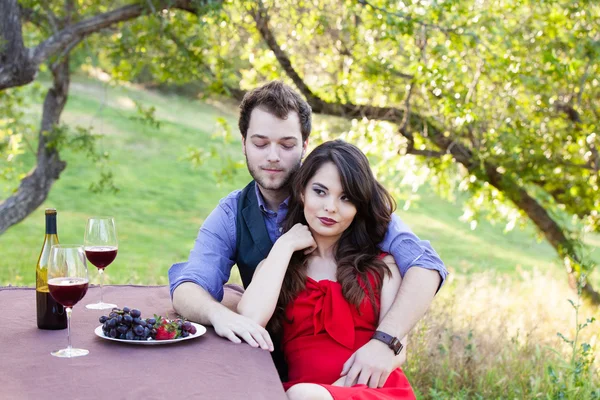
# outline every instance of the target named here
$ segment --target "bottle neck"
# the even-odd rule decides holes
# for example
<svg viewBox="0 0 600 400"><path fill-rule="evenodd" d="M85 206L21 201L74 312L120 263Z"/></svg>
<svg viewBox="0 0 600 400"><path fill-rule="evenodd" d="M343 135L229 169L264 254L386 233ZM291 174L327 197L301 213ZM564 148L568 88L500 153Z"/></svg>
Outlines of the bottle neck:
<svg viewBox="0 0 600 400"><path fill-rule="evenodd" d="M56 214L47 214L46 217L46 235L52 234L55 235L57 234Z"/></svg>

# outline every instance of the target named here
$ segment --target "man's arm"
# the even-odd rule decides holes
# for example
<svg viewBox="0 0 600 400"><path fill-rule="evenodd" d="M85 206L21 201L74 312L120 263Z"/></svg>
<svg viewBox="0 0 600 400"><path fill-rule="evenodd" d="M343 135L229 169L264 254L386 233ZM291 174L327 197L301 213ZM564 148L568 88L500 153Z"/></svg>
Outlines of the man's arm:
<svg viewBox="0 0 600 400"><path fill-rule="evenodd" d="M271 340L267 332L257 324L249 319L238 314L219 302L223 300L231 307L237 306L234 296L224 297L223 285L228 280L235 256L235 212L237 205L235 192L221 201L218 207L208 216L200 230L193 249L190 254L188 262L173 265L169 272L169 276L173 305L176 311L187 319L208 325L212 325L218 335L225 337L236 343L241 343L240 337L254 347L261 346L264 350L272 347Z"/></svg>
<svg viewBox="0 0 600 400"><path fill-rule="evenodd" d="M176 288L173 294L173 306L176 311L187 319L205 325L212 325L211 319L214 319L214 314L218 314L224 312L223 308L228 309L225 305L216 301L205 289L195 283L187 281L181 284Z"/></svg>
<svg viewBox="0 0 600 400"><path fill-rule="evenodd" d="M226 338L235 343L241 343L241 338L253 347L260 347L265 350L273 351L273 344L268 332L254 321L233 311L230 307L237 307L239 296L228 297L226 292L222 303L217 302L209 293L200 286L191 282L184 282L175 289L173 299L173 305L176 311L188 319L206 325L212 325L218 335Z"/></svg>
<svg viewBox="0 0 600 400"><path fill-rule="evenodd" d="M209 214L199 231L187 262L173 265L169 271L170 290L174 305L179 313L187 317L193 315L198 322L207 322L206 308L204 302L198 303L189 301L181 302L183 296L175 294L183 283L192 283L218 301L223 299L223 286L228 279L234 262L235 254L235 208L237 204L237 196L235 192L220 201L219 205ZM189 285L185 295L195 294L189 292Z"/></svg>
<svg viewBox="0 0 600 400"><path fill-rule="evenodd" d="M405 275L395 300L385 317L378 327L379 330L400 338L406 336L423 316L429 307L441 282L440 275L435 271L423 268L410 268Z"/></svg>
<svg viewBox="0 0 600 400"><path fill-rule="evenodd" d="M404 338L427 311L437 291L442 285L447 275L447 271L442 261L427 241L421 241L394 213L385 238L380 246L381 250L389 253L393 256L402 277L402 282L392 305L377 329L395 337ZM376 340L371 340L354 353L344 366L342 373L345 376L352 367L359 371L358 376L364 375L383 374L393 369L395 361L394 353L381 342ZM378 365L374 368L369 360L378 359ZM346 378L346 385L350 386L354 383Z"/></svg>
<svg viewBox="0 0 600 400"><path fill-rule="evenodd" d="M348 374L337 380L333 385L342 386L352 386L355 382L359 384L365 384L372 388L383 387L391 372L395 369L401 366L406 359L406 347L404 347L396 357L386 344L378 341L373 341L379 343L372 343L381 350L372 354L368 361L368 365L355 363L352 357L345 363L342 373ZM383 260L388 266L392 276L385 276L381 289L380 302L380 310L379 321L384 320L397 296L398 291L402 281L399 270L392 257L388 255ZM406 346L407 336L404 336L401 340L402 345ZM389 362L390 356L393 362ZM351 366L347 370L346 366ZM352 356L356 357L357 353Z"/></svg>
<svg viewBox="0 0 600 400"><path fill-rule="evenodd" d="M422 241L403 223L397 215L393 214L392 219L388 227L387 233L381 246L382 250L392 254L403 279L396 298L389 311L380 323L378 329L391 335L401 338L407 335L414 326L422 317L429 307L437 291L443 284L448 273L443 263L428 241Z"/></svg>

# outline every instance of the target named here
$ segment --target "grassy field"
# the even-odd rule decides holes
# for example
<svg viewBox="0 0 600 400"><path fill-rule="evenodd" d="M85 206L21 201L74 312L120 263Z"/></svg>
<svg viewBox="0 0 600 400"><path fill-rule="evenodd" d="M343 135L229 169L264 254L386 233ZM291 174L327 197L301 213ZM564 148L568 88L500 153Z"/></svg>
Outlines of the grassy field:
<svg viewBox="0 0 600 400"><path fill-rule="evenodd" d="M116 219L119 238L118 259L106 270L108 283L167 284L167 271L171 264L186 259L203 220L223 196L248 183L248 171L240 170L231 181L219 182L212 172L225 166L225 158L209 158L198 168L183 158L190 148L217 146L221 153L241 158L239 139L226 145L215 135L217 117L224 117L235 129L237 112L234 104L215 101L203 102L158 94L132 87L113 87L99 82L77 77L73 83L63 120L71 126L92 127L95 133L105 135L98 143L99 150L110 152L110 166L120 191L116 193L92 194L87 187L99 178L98 166L81 155L67 150L60 155L69 165L52 189L46 202L25 220L0 236L0 285L34 285L36 263L44 233L44 207L57 207L59 236L62 243L82 243L86 218L93 215L113 215ZM410 346L415 362L410 359L406 369L421 397L432 398L545 398L558 386L548 374L548 365L558 369L559 382L568 382L570 363L562 370L558 367L574 353L555 335L559 332L571 337L575 335L574 313L566 301L574 295L567 287L564 272L557 261L554 250L547 243L537 241L532 228L503 233L503 226L493 226L483 220L474 231L457 219L462 213L460 204L448 203L424 188L419 202L399 214L420 237L431 241L452 273L427 317L416 329ZM135 102L156 108L156 118L162 123L159 129L139 122ZM594 346L593 354L598 355L595 345L599 331L597 324L587 328L579 337ZM34 98L26 117L38 121L42 98ZM7 197L16 186L0 182L0 199ZM582 317L599 316L596 308L583 305ZM34 158L30 153L24 157L24 172L32 166ZM587 243L600 248L600 238L591 235ZM564 398L588 398L575 391ZM584 388L588 391L599 379L594 374L594 381ZM596 250L591 256L600 261L600 251ZM592 280L600 288L597 271ZM239 283L239 275L233 273L231 280ZM92 283L97 282L97 274L92 270Z"/></svg>
<svg viewBox="0 0 600 400"><path fill-rule="evenodd" d="M182 160L189 148L217 146L222 151L241 159L240 141L225 146L221 139L212 137L216 130L216 117L224 117L235 129L237 111L234 105L193 101L175 96L163 96L139 89L109 86L100 82L80 79L73 82L63 121L72 126L92 127L94 132L105 136L98 143L99 150L110 152L110 166L120 191L116 193L94 194L88 190L89 184L99 179L98 167L82 155L66 151L61 155L69 164L52 189L46 202L23 222L13 227L0 237L0 284L31 285L34 281L34 267L44 231L44 207L56 207L58 211L59 237L63 243L82 242L86 218L92 215L114 215L118 224L119 252L117 259L107 270L108 281L115 283L163 284L167 282L166 273L172 263L186 259L202 221L215 206L219 199L234 189L243 187L249 180L247 170L240 170L233 181L217 182L212 170L224 168L224 160L210 157L201 167L194 168L189 160ZM421 193L422 199L408 210L398 212L419 236L430 241L451 270L462 275L485 271L513 275L519 270L531 271L535 269L548 271L559 279L564 277L553 250L547 243L536 241L531 229L504 234L501 226L493 226L483 221L474 232L457 218L463 213L459 204L452 204L439 198L425 188ZM159 129L139 122L134 102L156 107L156 118L162 123ZM41 99L31 105L29 117L35 122L39 115ZM5 197L15 188L14 184L0 186L0 198ZM25 171L33 164L33 156L26 156Z"/></svg>

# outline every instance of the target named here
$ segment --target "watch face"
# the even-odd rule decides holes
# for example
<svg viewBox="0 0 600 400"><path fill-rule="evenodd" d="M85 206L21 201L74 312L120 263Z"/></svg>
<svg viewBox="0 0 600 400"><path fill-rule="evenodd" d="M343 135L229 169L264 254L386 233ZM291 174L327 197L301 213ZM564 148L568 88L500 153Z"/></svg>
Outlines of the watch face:
<svg viewBox="0 0 600 400"><path fill-rule="evenodd" d="M400 353L403 348L403 346L399 339L390 335L380 331L376 331L372 338L378 340L382 341L384 343L397 355Z"/></svg>
<svg viewBox="0 0 600 400"><path fill-rule="evenodd" d="M403 347L402 343L397 339L399 338L394 337L390 343L389 345L392 350L394 351L395 355L398 355L401 351Z"/></svg>

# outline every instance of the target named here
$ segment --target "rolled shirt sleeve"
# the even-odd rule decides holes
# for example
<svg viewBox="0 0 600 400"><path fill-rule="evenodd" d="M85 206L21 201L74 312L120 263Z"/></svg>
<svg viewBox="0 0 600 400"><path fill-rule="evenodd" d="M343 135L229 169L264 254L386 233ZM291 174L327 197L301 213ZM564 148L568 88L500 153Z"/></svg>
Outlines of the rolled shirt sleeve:
<svg viewBox="0 0 600 400"><path fill-rule="evenodd" d="M394 213L383 241L380 245L381 250L391 254L394 258L402 277L412 267L419 267L437 271L440 275L441 279L440 289L444 283L447 276L448 272L439 256L431 246L430 241L420 240L400 218Z"/></svg>
<svg viewBox="0 0 600 400"><path fill-rule="evenodd" d="M187 262L174 264L169 271L170 292L172 297L175 289L184 282L192 282L198 284L213 296L217 301L221 301L223 297L223 286L228 280L235 261L236 247L236 220L237 201L239 197L240 191L235 191L220 201L218 208L214 209L206 219L200 229L193 248Z"/></svg>

